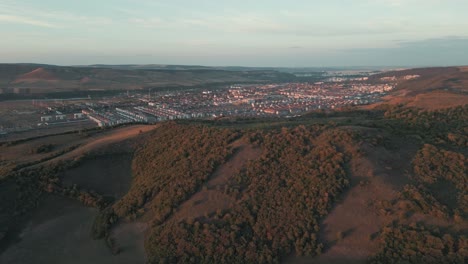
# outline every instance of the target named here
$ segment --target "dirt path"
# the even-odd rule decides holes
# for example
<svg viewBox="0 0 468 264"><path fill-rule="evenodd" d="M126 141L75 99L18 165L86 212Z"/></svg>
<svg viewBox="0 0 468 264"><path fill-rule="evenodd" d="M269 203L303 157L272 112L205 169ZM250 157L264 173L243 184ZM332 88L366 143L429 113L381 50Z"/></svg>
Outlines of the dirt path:
<svg viewBox="0 0 468 264"><path fill-rule="evenodd" d="M52 159L40 164L41 165L66 160L70 160L83 155L97 149L108 145L117 143L138 136L139 134L148 132L157 128L160 125L154 125L150 126L146 125L138 125L134 126L126 127L114 129L108 132L101 133L95 136L93 136L81 143L79 147L71 151Z"/></svg>
<svg viewBox="0 0 468 264"><path fill-rule="evenodd" d="M229 188L229 180L241 170L246 165L248 161L256 159L261 153L261 149L255 148L251 145L239 140L231 144L234 149L234 154L227 162L217 168L213 174L211 179L203 186L202 190L195 194L181 205L173 216L171 220L180 221L189 218L195 218L221 210L227 209L231 207L235 204L235 200L224 193L225 188Z"/></svg>

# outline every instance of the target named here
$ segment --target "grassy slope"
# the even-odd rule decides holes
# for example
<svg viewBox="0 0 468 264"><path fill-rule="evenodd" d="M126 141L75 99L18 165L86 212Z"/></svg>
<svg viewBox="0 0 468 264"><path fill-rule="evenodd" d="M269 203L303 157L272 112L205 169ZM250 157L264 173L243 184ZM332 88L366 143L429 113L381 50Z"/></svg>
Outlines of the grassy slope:
<svg viewBox="0 0 468 264"><path fill-rule="evenodd" d="M468 102L468 73L464 68L450 67L442 68L431 68L413 69L394 72L389 72L373 76L371 80L379 83L379 79L383 77L395 76L398 78L408 75L419 75L420 77L416 79L407 81L399 79L396 89L384 98L385 103L392 104L404 104L412 107L435 110L463 105Z"/></svg>

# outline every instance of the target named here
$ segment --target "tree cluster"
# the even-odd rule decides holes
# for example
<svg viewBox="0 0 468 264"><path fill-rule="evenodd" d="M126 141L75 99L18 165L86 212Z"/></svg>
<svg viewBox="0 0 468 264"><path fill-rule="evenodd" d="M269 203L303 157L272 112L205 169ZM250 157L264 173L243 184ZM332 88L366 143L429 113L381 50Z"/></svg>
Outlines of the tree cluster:
<svg viewBox="0 0 468 264"><path fill-rule="evenodd" d="M209 177L217 166L226 160L232 150L227 146L239 136L238 132L198 126L180 125L173 123L167 123L155 131L151 141L136 152L132 165L133 175L132 185L128 193L113 206L115 213L120 217L137 216L144 206L153 214L153 224L162 223L178 206L196 192Z"/></svg>
<svg viewBox="0 0 468 264"><path fill-rule="evenodd" d="M458 218L459 216L468 217L468 179L467 174L468 164L468 160L463 154L438 148L432 145L426 144L416 155L413 161L413 167L415 180L420 184L429 188L435 193L442 188L448 188L451 194L456 196L456 205L448 204L454 211Z"/></svg>
<svg viewBox="0 0 468 264"><path fill-rule="evenodd" d="M436 229L428 229L421 225L405 226L401 226L397 225L384 228L381 235L382 245L380 253L371 259L370 263L374 264L393 263L426 263L430 264L434 263L465 263L468 258L468 239L462 235L453 235L442 232Z"/></svg>

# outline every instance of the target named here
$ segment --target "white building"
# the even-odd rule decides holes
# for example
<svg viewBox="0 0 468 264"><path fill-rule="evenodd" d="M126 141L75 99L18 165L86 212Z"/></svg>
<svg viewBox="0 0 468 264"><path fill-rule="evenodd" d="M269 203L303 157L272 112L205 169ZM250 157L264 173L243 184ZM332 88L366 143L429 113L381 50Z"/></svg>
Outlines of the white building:
<svg viewBox="0 0 468 264"><path fill-rule="evenodd" d="M41 116L41 122L47 122L51 121L53 117L51 116Z"/></svg>
<svg viewBox="0 0 468 264"><path fill-rule="evenodd" d="M66 120L66 115L60 114L58 115L56 115L55 118L57 120Z"/></svg>

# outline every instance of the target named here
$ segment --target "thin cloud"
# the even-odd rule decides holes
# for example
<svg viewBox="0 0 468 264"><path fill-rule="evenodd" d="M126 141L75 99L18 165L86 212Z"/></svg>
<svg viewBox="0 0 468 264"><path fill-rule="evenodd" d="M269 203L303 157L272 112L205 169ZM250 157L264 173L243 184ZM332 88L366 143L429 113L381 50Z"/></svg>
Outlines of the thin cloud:
<svg viewBox="0 0 468 264"><path fill-rule="evenodd" d="M426 4L437 4L445 1L447 0L378 0L377 3L383 4L387 6L401 8L409 5Z"/></svg>
<svg viewBox="0 0 468 264"><path fill-rule="evenodd" d="M28 6L19 4L8 1L0 4L0 22L23 24L41 27L54 28L60 28L69 27L73 25L83 25L81 24L100 26L112 24L112 19L104 17L95 17L79 15L73 13L60 11L32 8Z"/></svg>
<svg viewBox="0 0 468 264"><path fill-rule="evenodd" d="M151 18L132 18L127 21L131 23L134 25L139 26L145 28L154 28L165 27L168 25L167 22L164 21L159 18L153 17Z"/></svg>
<svg viewBox="0 0 468 264"><path fill-rule="evenodd" d="M402 47L415 47L422 46L441 47L454 46L462 44L462 45L466 45L468 42L468 36L445 36L447 37L433 38L420 41L414 41L402 40L398 41L399 45Z"/></svg>
<svg viewBox="0 0 468 264"><path fill-rule="evenodd" d="M407 66L422 65L465 65L468 61L468 55L465 48L468 47L468 37L464 36L448 37L435 38L415 41L411 40L398 42L396 47L370 48L362 48L341 50L340 55L343 58L352 61L358 60L359 57L363 63L367 61L367 65L377 65L377 61L382 65L409 65Z"/></svg>
<svg viewBox="0 0 468 264"><path fill-rule="evenodd" d="M405 2L401 0L380 0L380 2L382 2L384 4L395 7L400 7Z"/></svg>
<svg viewBox="0 0 468 264"><path fill-rule="evenodd" d="M405 27L403 23L388 23L388 21L361 21L361 22L338 27L324 22L319 24L294 22L289 20L286 24L284 19L273 18L256 14L237 14L233 13L222 16L218 15L214 16L200 16L186 17L182 19L173 18L145 17L134 17L127 20L135 26L147 28L162 28L176 31L188 28L211 34L214 32L238 34L281 36L312 37L335 36L370 35L381 35L390 34L402 31Z"/></svg>
<svg viewBox="0 0 468 264"><path fill-rule="evenodd" d="M446 37L433 38L418 40L403 40L401 39L392 41L392 44L396 44L396 46L389 47L371 48L362 48L346 49L342 49L341 52L350 52L363 53L370 52L389 51L393 51L407 49L411 49L415 50L427 48L441 48L445 47L456 48L466 48L468 45L468 36L444 36ZM449 51L455 51L454 49Z"/></svg>
<svg viewBox="0 0 468 264"><path fill-rule="evenodd" d="M54 28L59 28L59 26L51 23L39 20L33 19L27 17L12 15L8 15L0 14L0 22L7 23L22 24L35 26L39 27Z"/></svg>

